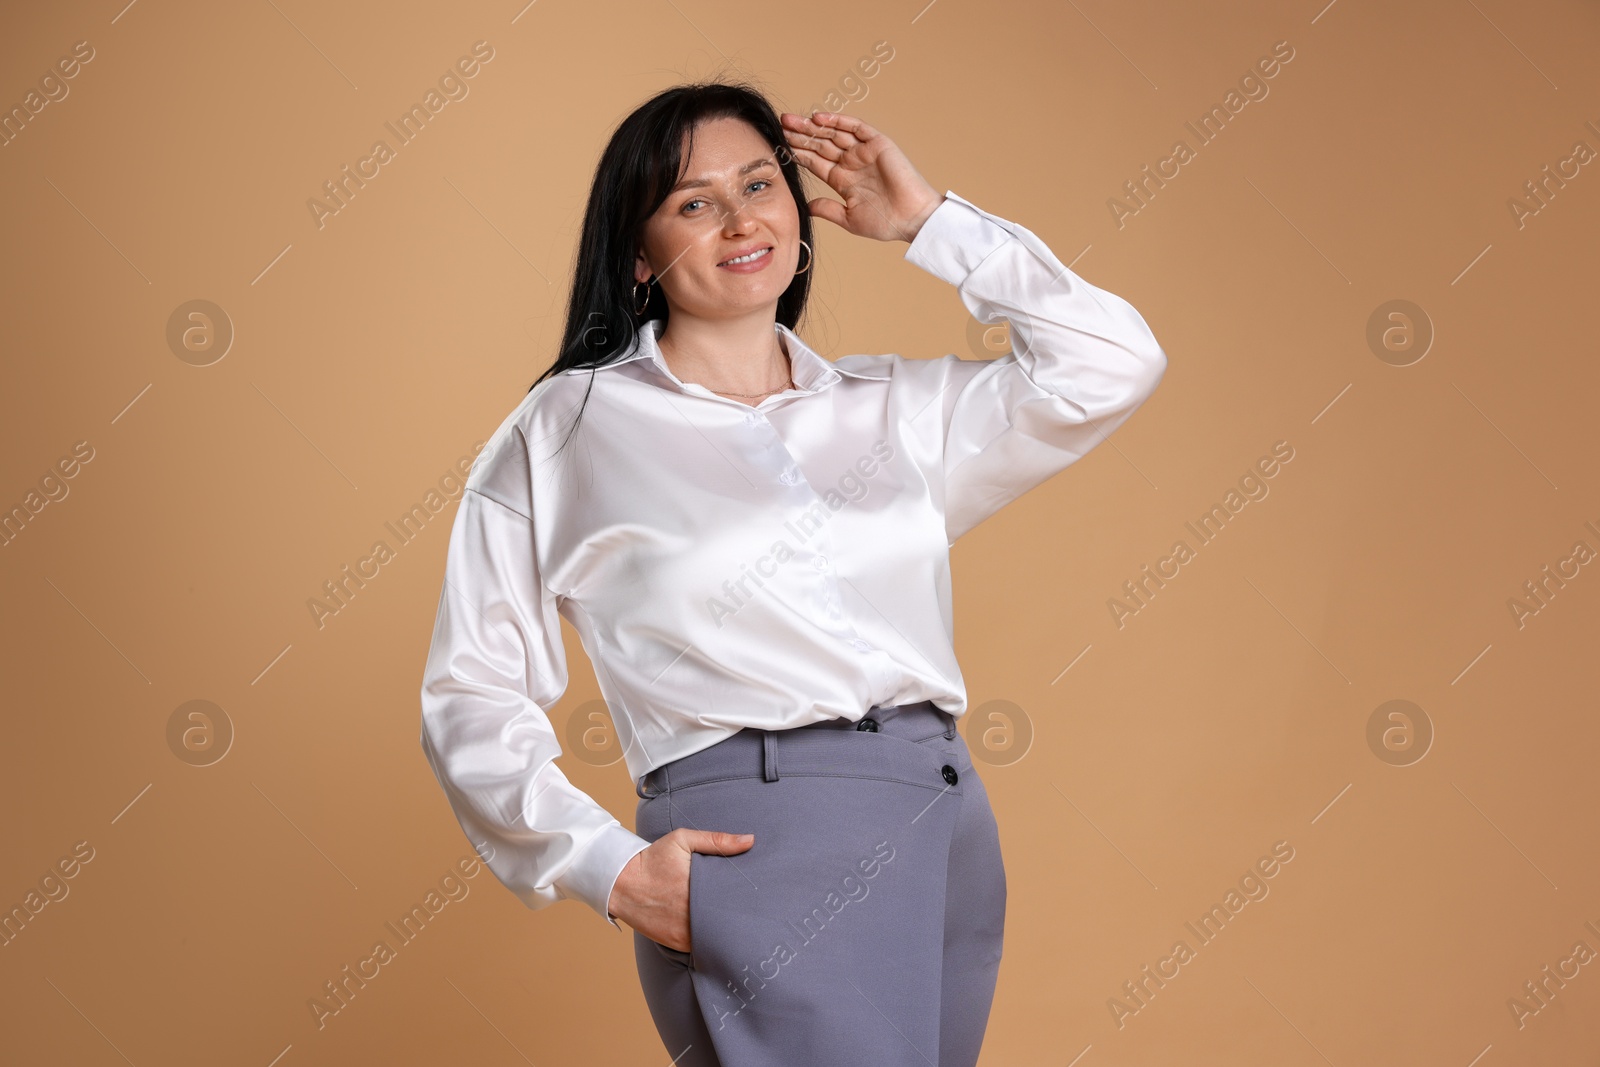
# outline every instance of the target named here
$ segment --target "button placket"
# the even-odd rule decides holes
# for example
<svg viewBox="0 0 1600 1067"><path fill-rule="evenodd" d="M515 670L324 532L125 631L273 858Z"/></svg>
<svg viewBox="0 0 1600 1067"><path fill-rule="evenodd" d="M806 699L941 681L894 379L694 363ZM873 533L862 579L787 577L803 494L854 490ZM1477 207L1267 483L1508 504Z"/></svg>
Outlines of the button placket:
<svg viewBox="0 0 1600 1067"><path fill-rule="evenodd" d="M851 622L844 618L838 576L833 557L829 553L830 545L828 532L824 530L818 533L816 549L812 562L822 584L824 605L837 633L854 650L863 654L879 651L877 647L861 637Z"/></svg>
<svg viewBox="0 0 1600 1067"><path fill-rule="evenodd" d="M796 457L791 453L781 436L761 414L752 410L745 417L745 424L752 428L764 428L769 435L765 446L772 458L771 462L778 467L776 482L787 487L803 487L813 499L819 499L807 480Z"/></svg>
<svg viewBox="0 0 1600 1067"><path fill-rule="evenodd" d="M821 589L821 601L838 636L857 651L866 652L874 651L874 647L860 638L852 624L845 620L839 586L839 579L832 553L831 532L825 527L816 532L812 542L813 552L811 565L818 577Z"/></svg>
<svg viewBox="0 0 1600 1067"><path fill-rule="evenodd" d="M814 554L811 561L821 587L820 601L836 634L854 650L864 655L880 651L876 646L861 638L852 624L845 618L837 573L831 553L831 531L825 523L811 538L810 545ZM803 487L809 503L817 503L826 508L826 503L800 472L799 466L779 436L774 434L770 447L777 453L781 453L788 462L778 476L778 481L783 485Z"/></svg>

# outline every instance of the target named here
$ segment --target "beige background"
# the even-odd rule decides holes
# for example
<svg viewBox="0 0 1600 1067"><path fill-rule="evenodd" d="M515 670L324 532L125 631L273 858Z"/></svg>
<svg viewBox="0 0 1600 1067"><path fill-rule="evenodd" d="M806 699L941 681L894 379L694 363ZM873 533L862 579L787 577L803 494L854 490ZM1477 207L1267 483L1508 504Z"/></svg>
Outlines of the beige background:
<svg viewBox="0 0 1600 1067"><path fill-rule="evenodd" d="M930 181L1034 230L1083 276L1135 304L1170 356L1165 383L1109 445L980 526L955 547L958 648L975 710L961 728L982 757L1007 852L1009 936L983 1064L1586 1065L1600 1057L1600 962L1582 966L1539 1011L1522 986L1600 937L1594 650L1600 581L1589 565L1519 626L1507 602L1583 542L1600 551L1593 312L1600 164L1588 163L1520 226L1509 204L1547 166L1600 148L1599 14L1591 3L1115 4L560 2L441 5L110 2L8 10L0 27L0 101L8 110L83 39L95 55L0 153L5 336L0 505L10 510L81 440L94 455L0 553L5 721L1 906L16 907L79 841L94 855L0 952L0 1038L7 1062L92 1064L667 1063L633 974L631 941L572 901L532 914L485 872L320 1029L307 1003L471 851L420 752L418 694L454 502L319 630L305 604L498 425L552 355L589 175L612 124L659 87L727 70L757 78L781 109L820 107L829 93L897 140ZM898 257L819 222L818 279L804 335L824 353L982 354L954 291ZM427 129L320 230L305 205L481 39L495 54ZM1120 629L1107 606L1280 440L1295 450L1268 487ZM1279 840L1295 851L1255 900L1120 1027L1107 1003L1159 958ZM194 298L220 306L236 334L222 359L195 367L167 345L168 319ZM636 798L614 751L578 747L561 764L630 827ZM1282 40L1294 55L1206 146L1187 130ZM1368 346L1368 318L1397 298L1417 304L1435 335L1424 357ZM1107 203L1182 137L1195 157L1119 228ZM1388 700L1412 701L1434 733L1430 746L1369 747L1368 720ZM211 701L233 740L169 741L169 721L189 700ZM572 685L552 715L563 732L598 689L570 630ZM848 76L879 40L895 52L870 80Z"/></svg>

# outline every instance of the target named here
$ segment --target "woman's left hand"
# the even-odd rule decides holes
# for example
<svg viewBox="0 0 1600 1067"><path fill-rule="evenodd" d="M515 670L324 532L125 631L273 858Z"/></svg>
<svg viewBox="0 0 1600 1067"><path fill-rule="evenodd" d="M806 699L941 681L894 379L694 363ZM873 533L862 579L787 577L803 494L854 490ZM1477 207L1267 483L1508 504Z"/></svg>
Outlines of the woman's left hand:
<svg viewBox="0 0 1600 1067"><path fill-rule="evenodd" d="M786 112L780 116L789 145L797 160L843 198L843 202L824 197L807 202L810 212L856 235L881 240L911 240L944 198L925 180L893 141L860 119L836 113L817 112L810 118Z"/></svg>

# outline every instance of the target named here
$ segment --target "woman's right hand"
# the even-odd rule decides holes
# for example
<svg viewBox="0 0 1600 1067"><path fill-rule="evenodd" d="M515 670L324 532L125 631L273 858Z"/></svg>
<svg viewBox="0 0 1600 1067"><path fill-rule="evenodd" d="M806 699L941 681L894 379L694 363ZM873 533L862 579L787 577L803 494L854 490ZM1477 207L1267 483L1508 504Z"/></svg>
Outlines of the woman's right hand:
<svg viewBox="0 0 1600 1067"><path fill-rule="evenodd" d="M753 846L755 836L681 828L670 831L633 857L617 877L608 902L608 913L651 940L676 951L692 952L689 916L689 880L692 852L720 855L738 855Z"/></svg>

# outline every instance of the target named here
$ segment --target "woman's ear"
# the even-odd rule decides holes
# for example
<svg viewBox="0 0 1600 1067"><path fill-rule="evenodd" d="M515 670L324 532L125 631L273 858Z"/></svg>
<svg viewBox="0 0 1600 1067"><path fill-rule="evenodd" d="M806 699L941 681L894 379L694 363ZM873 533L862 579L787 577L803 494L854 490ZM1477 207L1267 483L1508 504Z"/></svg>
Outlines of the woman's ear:
<svg viewBox="0 0 1600 1067"><path fill-rule="evenodd" d="M647 283L654 274L650 267L642 248L636 255L635 268L636 283Z"/></svg>

